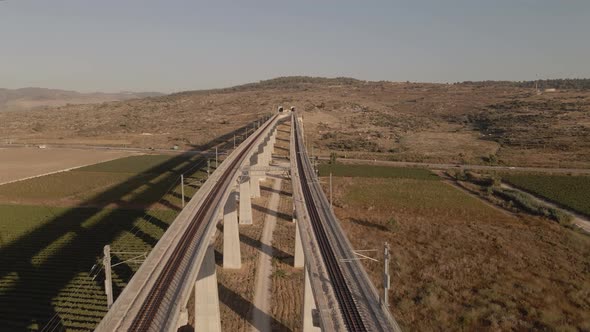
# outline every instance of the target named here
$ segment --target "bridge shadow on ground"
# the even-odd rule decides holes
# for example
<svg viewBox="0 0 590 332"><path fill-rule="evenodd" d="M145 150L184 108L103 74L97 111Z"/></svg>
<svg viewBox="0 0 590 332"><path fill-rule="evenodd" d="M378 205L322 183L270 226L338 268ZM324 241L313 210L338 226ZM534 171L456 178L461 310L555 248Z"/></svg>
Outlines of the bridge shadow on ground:
<svg viewBox="0 0 590 332"><path fill-rule="evenodd" d="M180 199L166 200L167 209L152 210L148 208L157 202L171 189L178 189L180 173L190 176L203 171L204 162L201 155L191 152L173 156L141 173L111 187L74 207L67 209L0 248L0 277L2 294L0 298L0 331L61 330L74 328L92 330L107 311L102 272L94 280L89 274L89 269L101 259L104 245L111 244L125 250L150 251L175 217L180 207ZM140 264L119 264L113 271L114 292L117 296ZM248 124L224 135L206 144L197 147L202 150L211 148L226 149L233 148L233 136L252 126ZM105 209L85 207L92 203L118 200L125 195L131 195L127 203L146 207L135 209ZM129 258L113 254L112 265ZM93 268L95 274L100 268Z"/></svg>
<svg viewBox="0 0 590 332"><path fill-rule="evenodd" d="M266 186L262 186L260 187L261 191L266 191L272 193L277 193L277 194L289 197L293 196L292 195L291 193L281 190L275 190L274 188Z"/></svg>
<svg viewBox="0 0 590 332"><path fill-rule="evenodd" d="M255 328L259 331L264 331L265 327L263 326L256 326L257 322L253 319L254 315L259 315L268 317L271 326L272 326L280 331L292 331L281 322L277 320L273 317L263 312L249 301L229 288L222 284L218 284L219 297L220 301L241 317L246 320Z"/></svg>
<svg viewBox="0 0 590 332"><path fill-rule="evenodd" d="M273 256L282 256L280 257L293 256L275 247L264 244L259 240L254 239L247 235L240 233L239 238L240 242L244 243L253 248L260 251L270 252L273 253ZM222 267L223 263L223 254L215 250L215 259L216 265ZM217 228L220 233L220 236L223 236L223 226L220 222L218 225L217 223Z"/></svg>
<svg viewBox="0 0 590 332"><path fill-rule="evenodd" d="M274 148L275 149L286 151L287 151L288 153L289 149L279 146L275 145Z"/></svg>
<svg viewBox="0 0 590 332"><path fill-rule="evenodd" d="M252 208L258 211L265 213L275 214L278 220L279 219L288 220L292 220L292 216L289 214L277 211L271 210L270 210L267 208L256 204L252 204Z"/></svg>

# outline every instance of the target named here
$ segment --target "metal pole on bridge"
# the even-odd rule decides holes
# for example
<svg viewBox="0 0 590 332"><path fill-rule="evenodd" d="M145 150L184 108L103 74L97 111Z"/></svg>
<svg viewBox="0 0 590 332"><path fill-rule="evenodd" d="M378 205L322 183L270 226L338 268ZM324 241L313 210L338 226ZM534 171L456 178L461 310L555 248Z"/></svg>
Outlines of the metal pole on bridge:
<svg viewBox="0 0 590 332"><path fill-rule="evenodd" d="M333 199L332 182L332 172L330 172L329 178L330 194L330 206L332 210L333 208Z"/></svg>
<svg viewBox="0 0 590 332"><path fill-rule="evenodd" d="M388 292L390 288L390 284L389 263L390 256L389 251L389 243L385 241L384 250L384 265L383 284L384 292L382 302L383 300L382 304L387 308L389 307Z"/></svg>
<svg viewBox="0 0 590 332"><path fill-rule="evenodd" d="M207 162L207 178L209 178L210 170L210 160L208 157Z"/></svg>
<svg viewBox="0 0 590 332"><path fill-rule="evenodd" d="M218 149L219 148L215 147L215 160L216 170L218 167Z"/></svg>
<svg viewBox="0 0 590 332"><path fill-rule="evenodd" d="M113 303L112 279L111 264L110 245L105 245L103 250L104 254L103 263L105 271L105 292L107 296L107 308L110 309Z"/></svg>
<svg viewBox="0 0 590 332"><path fill-rule="evenodd" d="M184 186L184 177L182 173L181 176L181 194L182 204L182 208L184 208L185 204Z"/></svg>
<svg viewBox="0 0 590 332"><path fill-rule="evenodd" d="M233 147L235 151L236 145L236 135L234 133L233 143Z"/></svg>

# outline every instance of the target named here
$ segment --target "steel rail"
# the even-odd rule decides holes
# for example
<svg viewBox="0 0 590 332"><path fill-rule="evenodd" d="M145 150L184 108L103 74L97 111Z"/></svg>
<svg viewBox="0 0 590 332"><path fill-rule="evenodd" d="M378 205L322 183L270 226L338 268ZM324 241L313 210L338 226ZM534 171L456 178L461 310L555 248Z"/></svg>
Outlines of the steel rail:
<svg viewBox="0 0 590 332"><path fill-rule="evenodd" d="M304 197L305 203L319 248L336 296L340 308L341 314L346 326L349 331L367 331L366 327L351 291L347 283L331 244L323 225L309 185L307 181L309 173L309 169L304 167L303 158L304 151L301 150L301 143L298 134L298 126L296 118L292 118L295 123L295 145L297 162L297 166L300 173L299 179Z"/></svg>
<svg viewBox="0 0 590 332"><path fill-rule="evenodd" d="M272 118L265 126L263 130L244 148L232 162L206 197L202 205L192 219L188 227L182 235L173 251L151 289L134 318L129 329L131 331L148 331L154 318L159 311L160 307L172 284L173 279L180 267L185 256L195 237L199 233L200 227L206 220L207 215L223 193L230 184L229 182L238 169L244 158L248 153L251 147L257 143L258 139L273 122Z"/></svg>

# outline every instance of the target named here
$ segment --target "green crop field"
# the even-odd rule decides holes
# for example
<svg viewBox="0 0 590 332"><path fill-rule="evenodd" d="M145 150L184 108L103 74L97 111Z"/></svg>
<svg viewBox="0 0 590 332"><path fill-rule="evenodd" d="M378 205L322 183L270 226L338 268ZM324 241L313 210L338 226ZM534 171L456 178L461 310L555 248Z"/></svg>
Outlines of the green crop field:
<svg viewBox="0 0 590 332"><path fill-rule="evenodd" d="M135 174L129 173L118 173L88 172L68 171L12 183L0 186L0 196L4 201L12 199L61 199L73 196L76 197L83 197L88 193L97 189L102 188L116 184L128 179Z"/></svg>
<svg viewBox="0 0 590 332"><path fill-rule="evenodd" d="M345 185L347 189L342 201L353 203L363 210L371 209L371 214L378 216L381 212L390 210L392 202L406 213L417 213L432 216L444 217L455 215L468 215L479 220L499 217L497 211L484 204L476 198L466 194L440 181L434 181L396 178L380 179L372 179L352 178L352 183Z"/></svg>
<svg viewBox="0 0 590 332"><path fill-rule="evenodd" d="M180 172L195 165L201 166L205 165L205 161L192 157L177 157L173 160L170 156L150 155L142 155L123 158L66 172L58 173L8 184L0 186L0 202L13 203L33 204L37 203L62 205L69 204L90 206L105 205L112 203L135 205L148 205L158 201L171 187L175 181L180 181ZM194 181L206 177L206 172L197 166L197 172L193 171L185 175L188 181ZM174 204L181 203L178 194L170 197ZM192 195L192 187L187 187L185 191L186 195Z"/></svg>
<svg viewBox="0 0 590 332"><path fill-rule="evenodd" d="M180 173L185 175L185 198L187 202L197 191L204 176L206 164L199 156L167 156L148 155L129 157L69 171L0 186L0 281L0 331L42 330L49 321L55 330L80 331L91 331L107 311L104 290L104 272L98 273L104 245L110 244L114 252L133 252L138 254L150 251L181 209ZM113 287L115 295L119 294L138 267L139 263L124 263L113 268ZM113 254L113 264L134 257L127 254Z"/></svg>
<svg viewBox="0 0 590 332"><path fill-rule="evenodd" d="M176 164L171 168L165 165L177 156L163 155L141 155L139 156L131 156L92 165L77 169L77 171L96 172L146 173L159 173L172 170L173 168L183 166L180 164Z"/></svg>
<svg viewBox="0 0 590 332"><path fill-rule="evenodd" d="M437 176L426 169L414 168L404 168L384 166L364 165L331 164L330 164L322 164L318 166L320 176L328 176L331 172L333 176L352 177L366 177L389 178L407 178L425 180L438 180Z"/></svg>
<svg viewBox="0 0 590 332"><path fill-rule="evenodd" d="M177 213L169 210L147 211L139 210L76 208L52 208L36 206L0 205L2 243L0 250L2 261L0 268L0 327L10 330L41 329L56 312L56 321L67 330L92 330L107 311L103 285L104 273L99 273L94 281L89 275L89 271L102 255L102 247L110 243L114 251L148 252L161 236ZM138 266L133 264L124 264L114 268L114 288L117 294L122 289ZM130 257L113 255L113 263Z"/></svg>
<svg viewBox="0 0 590 332"><path fill-rule="evenodd" d="M546 198L556 203L586 215L590 216L590 176L546 175L522 174L513 175L511 174L506 174L502 178L509 183L517 187Z"/></svg>

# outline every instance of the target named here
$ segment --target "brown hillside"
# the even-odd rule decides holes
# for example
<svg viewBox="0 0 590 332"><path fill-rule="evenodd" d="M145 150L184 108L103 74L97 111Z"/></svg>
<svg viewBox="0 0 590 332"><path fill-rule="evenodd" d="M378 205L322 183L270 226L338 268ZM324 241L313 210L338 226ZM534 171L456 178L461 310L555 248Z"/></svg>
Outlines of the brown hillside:
<svg viewBox="0 0 590 332"><path fill-rule="evenodd" d="M301 77L286 77L226 89L185 92L161 97L90 105L73 105L22 113L0 112L0 140L9 138L17 142L77 143L167 147L178 144L186 148L238 127L258 114L274 111L278 105L295 106L303 114L308 136L315 148L325 155L337 150L340 156L390 160L466 163L575 167L590 167L590 91L564 90L538 95L530 89L502 84L451 84L368 82L345 78L332 79Z"/></svg>

